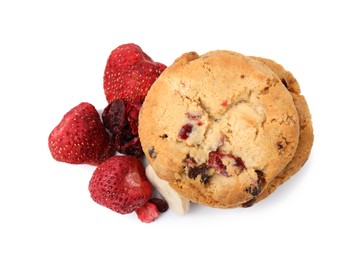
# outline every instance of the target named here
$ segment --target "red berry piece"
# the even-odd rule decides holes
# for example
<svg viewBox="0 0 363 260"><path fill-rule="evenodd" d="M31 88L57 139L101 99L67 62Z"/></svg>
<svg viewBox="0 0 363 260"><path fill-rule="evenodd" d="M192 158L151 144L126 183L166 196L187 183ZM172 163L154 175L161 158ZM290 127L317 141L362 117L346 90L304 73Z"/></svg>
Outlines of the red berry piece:
<svg viewBox="0 0 363 260"><path fill-rule="evenodd" d="M105 128L100 119L100 116L94 106L88 103L84 102L78 105L65 114L61 121L51 132L48 139L48 145L53 158L58 161L73 164L84 164L97 165L115 154L115 149L112 144L109 136Z"/></svg>
<svg viewBox="0 0 363 260"><path fill-rule="evenodd" d="M163 63L155 62L137 45L131 43L122 45L113 50L108 58L104 73L104 91L108 102L111 102L116 99L122 99L127 102L134 103L142 103L149 89L154 82L164 70L166 67Z"/></svg>
<svg viewBox="0 0 363 260"><path fill-rule="evenodd" d="M136 210L137 215L140 220L145 223L150 223L154 221L155 221L155 219L159 217L160 213L156 205L152 203L148 202L141 207L137 209Z"/></svg>
<svg viewBox="0 0 363 260"><path fill-rule="evenodd" d="M141 162L138 158L131 156L114 156L102 163L96 168L89 183L89 189L91 197L94 201L101 205L121 214L128 214L141 207L149 200L152 194L152 186L146 177L144 168Z"/></svg>
<svg viewBox="0 0 363 260"><path fill-rule="evenodd" d="M193 125L191 124L186 124L184 125L183 125L179 132L178 137L181 139L186 140L189 136L192 131L193 127Z"/></svg>
<svg viewBox="0 0 363 260"><path fill-rule="evenodd" d="M102 114L102 117L103 123L108 130L114 135L116 135L122 132L124 128L126 119L126 111L124 102L120 99L117 99L108 104L108 105L104 110Z"/></svg>
<svg viewBox="0 0 363 260"><path fill-rule="evenodd" d="M155 204L157 207L160 213L166 212L167 211L169 207L168 203L164 200L159 198L152 198L148 201L151 203Z"/></svg>

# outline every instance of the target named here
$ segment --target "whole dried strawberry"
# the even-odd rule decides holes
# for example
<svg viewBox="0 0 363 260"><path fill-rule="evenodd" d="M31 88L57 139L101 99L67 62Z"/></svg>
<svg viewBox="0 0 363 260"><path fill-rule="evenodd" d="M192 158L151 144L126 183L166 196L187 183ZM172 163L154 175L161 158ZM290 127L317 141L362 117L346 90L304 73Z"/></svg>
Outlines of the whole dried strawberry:
<svg viewBox="0 0 363 260"><path fill-rule="evenodd" d="M116 99L122 99L127 102L136 103L142 103L150 87L163 71L166 67L165 65L158 62L154 62L138 45L130 43L129 44L125 44L118 47L112 51L108 59L104 73L104 90L108 103Z"/></svg>
<svg viewBox="0 0 363 260"><path fill-rule="evenodd" d="M48 138L48 144L51 154L55 160L72 164L84 164L97 165L115 154L115 150L108 134L100 119L100 117L94 106L88 103L84 102L78 105L65 114L60 123L53 129Z"/></svg>
<svg viewBox="0 0 363 260"><path fill-rule="evenodd" d="M141 162L138 158L131 156L114 156L109 159L98 166L94 172L89 184L89 189L92 199L99 204L121 214L128 214L141 207L149 200L152 194L152 186L146 177L144 168Z"/></svg>

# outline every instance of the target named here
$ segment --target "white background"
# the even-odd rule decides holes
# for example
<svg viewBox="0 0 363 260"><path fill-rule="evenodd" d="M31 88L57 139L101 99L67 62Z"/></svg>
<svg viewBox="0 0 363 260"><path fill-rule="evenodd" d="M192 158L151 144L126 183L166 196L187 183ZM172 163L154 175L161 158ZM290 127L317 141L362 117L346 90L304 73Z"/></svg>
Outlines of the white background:
<svg viewBox="0 0 363 260"><path fill-rule="evenodd" d="M362 259L362 234L363 230L362 191L363 172L362 167L362 78L363 72L362 9L357 1L186 1L41 1L0 1L0 103L2 115L0 131L1 166L0 193L0 259L209 259L332 259ZM103 91L103 72L109 53L119 45L130 42L138 44L155 60L169 65L182 53L193 50L201 54L210 50L223 49L274 59L294 73L310 106L315 130L315 141L310 160L299 173L267 199L249 209L222 210L193 205L189 213L181 217L169 211L151 224L140 223L135 214L120 215L98 205L91 200L88 190L88 182L95 167L80 165L69 165L53 161L47 146L47 136L68 110L85 100L102 109L107 105Z"/></svg>

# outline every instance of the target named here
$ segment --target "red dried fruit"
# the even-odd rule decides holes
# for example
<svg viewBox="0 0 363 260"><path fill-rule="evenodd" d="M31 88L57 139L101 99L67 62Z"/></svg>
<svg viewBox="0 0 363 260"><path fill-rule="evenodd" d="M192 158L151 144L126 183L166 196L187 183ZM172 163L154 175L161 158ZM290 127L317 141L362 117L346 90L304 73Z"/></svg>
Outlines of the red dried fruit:
<svg viewBox="0 0 363 260"><path fill-rule="evenodd" d="M208 163L209 167L214 168L216 171L225 176L229 176L226 170L227 169L225 165L223 163L222 159L225 155L221 153L217 152L210 152L209 155Z"/></svg>
<svg viewBox="0 0 363 260"><path fill-rule="evenodd" d="M186 140L189 136L192 131L193 127L193 125L191 124L186 124L184 125L183 125L179 132L178 137L181 139Z"/></svg>
<svg viewBox="0 0 363 260"><path fill-rule="evenodd" d="M193 120L199 120L201 117L201 115L197 115L187 112L186 115L188 119Z"/></svg>
<svg viewBox="0 0 363 260"><path fill-rule="evenodd" d="M154 62L138 45L130 43L131 44L123 44L112 51L107 61L104 73L104 91L108 102L118 99L122 99L127 102L136 103L142 103L149 89L154 82L164 70L167 67L163 64L158 62Z"/></svg>
<svg viewBox="0 0 363 260"><path fill-rule="evenodd" d="M119 146L116 146L117 150L121 153L138 157L140 158L144 154L142 148L141 143L139 137L135 137L125 143L123 143Z"/></svg>
<svg viewBox="0 0 363 260"><path fill-rule="evenodd" d="M225 157L231 158L235 161L234 166L239 167L240 167L242 171L247 169L242 159L231 154L226 154L218 152L210 152L209 157L208 163L209 167L213 168L219 173L225 176L231 176L227 173L226 169L227 169L225 165L223 163L222 158Z"/></svg>
<svg viewBox="0 0 363 260"><path fill-rule="evenodd" d="M141 107L141 104L129 103L126 104L126 109L127 119L129 126L131 130L131 134L136 135L134 136L138 135L138 122L139 122L138 118Z"/></svg>
<svg viewBox="0 0 363 260"><path fill-rule="evenodd" d="M164 200L159 198L152 198L148 201L151 203L155 204L157 207L160 213L166 212L167 211L169 207L168 203Z"/></svg>
<svg viewBox="0 0 363 260"><path fill-rule="evenodd" d="M141 145L138 135L138 116L141 106L140 104L134 104L126 103L119 99L111 102L109 104L105 109L102 115L103 121L107 129L111 132L113 144L117 151L124 154L139 157L143 156L143 151Z"/></svg>
<svg viewBox="0 0 363 260"><path fill-rule="evenodd" d="M247 169L243 161L240 157L234 157L233 155L233 157L235 160L235 166L242 168L242 170L246 170Z"/></svg>
<svg viewBox="0 0 363 260"><path fill-rule="evenodd" d="M228 102L229 101L225 100L221 103L221 106L227 107L228 106Z"/></svg>
<svg viewBox="0 0 363 260"><path fill-rule="evenodd" d="M89 183L89 189L92 199L99 204L121 214L128 214L141 207L149 200L152 194L152 186L146 177L144 168L141 162L138 158L131 156L114 156L102 163L96 168Z"/></svg>
<svg viewBox="0 0 363 260"><path fill-rule="evenodd" d="M72 164L84 164L97 165L115 154L115 149L112 144L109 136L104 126L101 121L98 113L94 106L88 103L84 102L78 105L65 114L61 121L51 132L48 139L48 145L52 155L55 160Z"/></svg>
<svg viewBox="0 0 363 260"><path fill-rule="evenodd" d="M104 110L102 114L102 117L103 123L108 130L114 135L116 135L122 132L124 128L125 124L126 116L126 112L125 105L123 101L119 99L117 99L108 104L108 105Z"/></svg>
<svg viewBox="0 0 363 260"><path fill-rule="evenodd" d="M156 205L152 203L148 202L141 207L137 209L136 210L137 215L140 220L145 223L150 223L154 221L155 221L155 219L159 217L160 213Z"/></svg>

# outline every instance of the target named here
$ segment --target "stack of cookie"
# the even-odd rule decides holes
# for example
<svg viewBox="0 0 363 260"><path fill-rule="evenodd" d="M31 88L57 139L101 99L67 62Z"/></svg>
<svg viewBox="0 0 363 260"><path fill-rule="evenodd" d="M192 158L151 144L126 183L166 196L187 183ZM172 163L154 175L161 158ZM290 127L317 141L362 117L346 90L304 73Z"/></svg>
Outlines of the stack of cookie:
<svg viewBox="0 0 363 260"><path fill-rule="evenodd" d="M234 52L217 50L200 56L194 52L184 54L162 73L150 89L141 110L139 118L139 136L147 159L159 178L167 182L179 195L196 203L221 208L248 207L266 197L302 167L309 156L313 141L313 131L309 109L304 97L300 93L299 84L293 76L280 65L271 60L255 57L250 57Z"/></svg>

